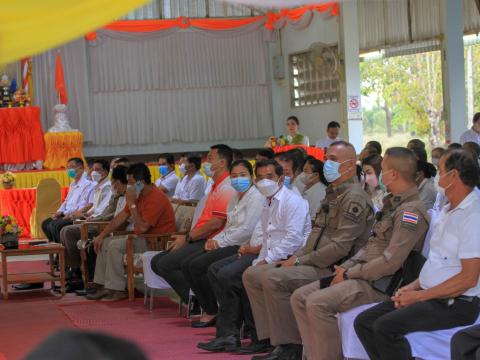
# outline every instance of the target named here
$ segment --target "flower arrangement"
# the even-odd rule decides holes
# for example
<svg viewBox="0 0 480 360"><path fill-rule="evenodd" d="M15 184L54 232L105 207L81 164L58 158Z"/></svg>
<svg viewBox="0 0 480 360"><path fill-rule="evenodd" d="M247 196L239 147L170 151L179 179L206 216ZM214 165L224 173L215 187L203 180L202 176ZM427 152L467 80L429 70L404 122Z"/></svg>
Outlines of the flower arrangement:
<svg viewBox="0 0 480 360"><path fill-rule="evenodd" d="M5 189L9 189L12 188L15 182L15 178L12 172L5 172L1 177L1 181L2 185Z"/></svg>
<svg viewBox="0 0 480 360"><path fill-rule="evenodd" d="M20 235L22 231L21 227L18 224L13 216L3 216L1 217L0 218L0 236L1 236L9 234L16 236Z"/></svg>

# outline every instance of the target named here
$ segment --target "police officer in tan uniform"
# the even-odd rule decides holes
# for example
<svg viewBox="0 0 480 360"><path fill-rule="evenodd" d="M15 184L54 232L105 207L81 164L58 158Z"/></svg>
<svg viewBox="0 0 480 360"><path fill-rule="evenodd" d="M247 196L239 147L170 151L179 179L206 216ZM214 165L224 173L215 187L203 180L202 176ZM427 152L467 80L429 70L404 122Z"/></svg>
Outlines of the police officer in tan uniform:
<svg viewBox="0 0 480 360"><path fill-rule="evenodd" d="M306 244L287 260L278 263L251 267L244 273L243 280L253 310L258 338L263 345L249 353L262 352L269 346L268 338L274 346L282 346L271 356L277 356L280 349L283 354L301 354L301 339L289 300L293 291L331 273L330 267L345 258L352 255L364 245L369 237L374 219L373 205L368 195L362 188L356 177L355 150L351 144L343 141L331 144L326 156L328 160L325 165L325 175L331 184L327 190L327 194L317 215L310 235Z"/></svg>
<svg viewBox="0 0 480 360"><path fill-rule="evenodd" d="M342 359L341 340L337 320L335 315L361 305L386 300L388 297L386 293L379 290L380 284L379 280L395 274L400 268L412 250L421 250L428 227L429 219L423 204L419 197L415 182L417 161L414 154L406 148L392 148L387 150L382 166L382 181L390 192L384 199L384 206L381 213L377 214L377 220L373 227L372 235L365 246L354 256L335 269L335 276L329 287L319 290L319 282L312 283L295 291L290 300L308 358L316 360L329 360Z"/></svg>

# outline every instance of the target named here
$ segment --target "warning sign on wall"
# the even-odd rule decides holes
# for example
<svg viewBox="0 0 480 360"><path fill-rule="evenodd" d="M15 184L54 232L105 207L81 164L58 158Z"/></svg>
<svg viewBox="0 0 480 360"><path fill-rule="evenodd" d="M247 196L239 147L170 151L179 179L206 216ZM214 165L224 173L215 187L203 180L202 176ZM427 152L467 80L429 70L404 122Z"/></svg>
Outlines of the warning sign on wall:
<svg viewBox="0 0 480 360"><path fill-rule="evenodd" d="M352 120L356 119L361 120L361 111L360 96L356 95L349 95L347 99L348 113L348 120Z"/></svg>

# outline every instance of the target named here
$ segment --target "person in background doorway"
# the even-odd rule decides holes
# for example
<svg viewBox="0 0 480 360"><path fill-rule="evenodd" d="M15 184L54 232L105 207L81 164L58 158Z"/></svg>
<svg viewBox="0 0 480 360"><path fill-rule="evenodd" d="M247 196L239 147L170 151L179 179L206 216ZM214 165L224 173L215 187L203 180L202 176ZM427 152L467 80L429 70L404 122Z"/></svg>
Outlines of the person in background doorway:
<svg viewBox="0 0 480 360"><path fill-rule="evenodd" d="M473 120L473 124L471 128L463 133L460 138L460 142L461 146L467 142L474 142L478 144L480 144L480 112L478 112L474 115Z"/></svg>
<svg viewBox="0 0 480 360"><path fill-rule="evenodd" d="M332 121L328 123L326 132L327 134L327 138L318 140L315 146L315 147L326 150L332 143L341 140L339 137L340 128L340 124L336 121Z"/></svg>

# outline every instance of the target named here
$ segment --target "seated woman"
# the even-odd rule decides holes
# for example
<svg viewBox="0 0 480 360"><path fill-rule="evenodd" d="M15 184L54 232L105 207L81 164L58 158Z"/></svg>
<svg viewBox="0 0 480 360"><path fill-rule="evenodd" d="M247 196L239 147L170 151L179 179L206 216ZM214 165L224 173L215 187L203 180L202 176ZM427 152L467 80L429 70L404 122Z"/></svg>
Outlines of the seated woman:
<svg viewBox="0 0 480 360"><path fill-rule="evenodd" d="M302 145L309 146L309 138L303 134L299 133L299 128L300 126L298 118L295 116L290 116L287 120L287 135L280 135L278 139L274 137L270 137L265 143L264 147L271 148L275 146L292 145Z"/></svg>
<svg viewBox="0 0 480 360"><path fill-rule="evenodd" d="M437 194L434 183L433 179L435 178L437 172L435 167L433 164L420 160L418 160L417 166L418 168L416 181L418 188L420 198L424 204L424 205L427 210L432 209L435 203Z"/></svg>
<svg viewBox="0 0 480 360"><path fill-rule="evenodd" d="M385 190L381 188L379 178L381 171L381 165L383 158L379 154L374 154L364 158L362 162L362 169L365 176L365 182L364 187L365 191L369 194L375 207L375 211L380 211L383 206L383 198L385 194Z"/></svg>
<svg viewBox="0 0 480 360"><path fill-rule="evenodd" d="M306 160L303 169L304 176L301 178L305 186L302 195L309 205L309 212L312 220L316 219L316 214L322 202L326 195L326 188L328 184L323 175L323 163L319 160L310 156Z"/></svg>
<svg viewBox="0 0 480 360"><path fill-rule="evenodd" d="M190 262L188 268L182 269L198 301L204 312L199 321L194 321L191 327L204 327L213 325L217 311L217 300L207 276L208 268L212 263L238 253L240 246L248 242L260 217L265 199L253 184L253 169L251 163L245 160L237 160L232 165L230 171L231 184L238 194L232 199L228 207L226 224L223 230L205 242L205 251Z"/></svg>

